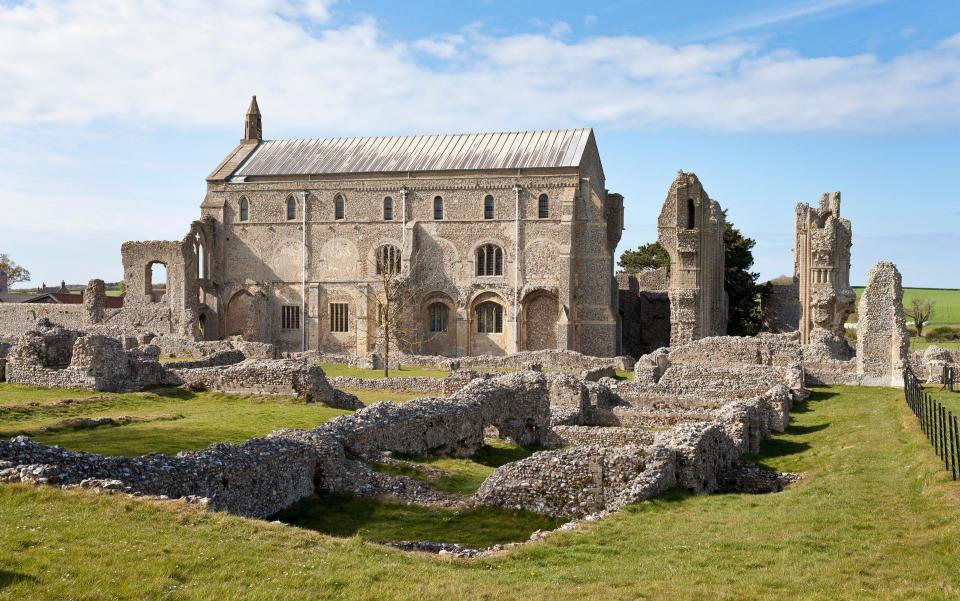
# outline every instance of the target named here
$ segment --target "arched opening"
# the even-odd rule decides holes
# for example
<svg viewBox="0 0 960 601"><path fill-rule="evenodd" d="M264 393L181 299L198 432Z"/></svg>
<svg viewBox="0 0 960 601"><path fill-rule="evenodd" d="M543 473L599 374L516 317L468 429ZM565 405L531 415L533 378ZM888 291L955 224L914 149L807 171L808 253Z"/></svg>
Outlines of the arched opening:
<svg viewBox="0 0 960 601"><path fill-rule="evenodd" d="M251 321L253 317L251 313L253 298L252 294L245 290L241 290L234 294L228 304L224 322L225 336L241 336L247 340L251 340Z"/></svg>
<svg viewBox="0 0 960 601"><path fill-rule="evenodd" d="M248 221L249 217L249 200L245 197L241 197L239 204L239 221Z"/></svg>
<svg viewBox="0 0 960 601"><path fill-rule="evenodd" d="M205 249L201 236L198 232L195 236L195 249L197 265L196 266L196 277L200 279L204 279L208 277L207 272L207 261Z"/></svg>
<svg viewBox="0 0 960 601"><path fill-rule="evenodd" d="M476 276L499 276L503 274L503 252L500 247L492 244L486 244L479 247L476 252Z"/></svg>
<svg viewBox="0 0 960 601"><path fill-rule="evenodd" d="M484 292L477 296L471 304L469 329L470 347L470 354L475 355L489 354L496 355L506 355L509 337L505 321L507 312L506 303L496 292Z"/></svg>
<svg viewBox="0 0 960 601"><path fill-rule="evenodd" d="M549 198L547 194L541 194L538 199L538 218L543 219L549 217Z"/></svg>
<svg viewBox="0 0 960 601"><path fill-rule="evenodd" d="M335 220L340 220L344 219L344 199L342 195L338 194L334 200L334 216Z"/></svg>
<svg viewBox="0 0 960 601"><path fill-rule="evenodd" d="M286 220L296 220L296 200L291 196L287 198L286 205Z"/></svg>
<svg viewBox="0 0 960 601"><path fill-rule="evenodd" d="M433 202L433 206L434 220L443 220L443 198L440 196L436 196Z"/></svg>
<svg viewBox="0 0 960 601"><path fill-rule="evenodd" d="M529 294L523 304L523 320L524 350L538 350L555 349L557 345L557 338L556 334L559 315L559 302L555 295L544 291L540 291Z"/></svg>
<svg viewBox="0 0 960 601"><path fill-rule="evenodd" d="M206 313L201 313L198 319L198 329L201 339L207 340L206 333Z"/></svg>
<svg viewBox="0 0 960 601"><path fill-rule="evenodd" d="M491 195L487 195L484 199L484 219L494 219L494 197Z"/></svg>
<svg viewBox="0 0 960 601"><path fill-rule="evenodd" d="M380 246L377 250L375 259L376 263L376 275L395 275L401 273L402 262L400 249L395 246L388 244Z"/></svg>
<svg viewBox="0 0 960 601"><path fill-rule="evenodd" d="M383 199L383 219L386 221L393 221L393 201L392 197L388 196Z"/></svg>
<svg viewBox="0 0 960 601"><path fill-rule="evenodd" d="M695 229L696 225L696 218L695 220L696 210L695 201L692 199L688 199L687 204L687 229Z"/></svg>
<svg viewBox="0 0 960 601"><path fill-rule="evenodd" d="M145 271L145 292L150 298L151 302L160 302L166 293L167 289L167 268L165 264L159 261L155 261L147 264Z"/></svg>

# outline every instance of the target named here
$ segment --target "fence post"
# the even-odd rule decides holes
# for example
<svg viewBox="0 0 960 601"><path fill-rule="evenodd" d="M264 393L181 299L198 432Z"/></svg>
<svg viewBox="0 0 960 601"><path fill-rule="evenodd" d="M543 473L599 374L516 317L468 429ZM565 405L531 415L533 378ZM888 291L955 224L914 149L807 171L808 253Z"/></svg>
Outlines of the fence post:
<svg viewBox="0 0 960 601"><path fill-rule="evenodd" d="M950 470L953 479L956 480L957 476L957 449L954 437L954 417L952 412L947 412L948 433L949 443L948 447L950 450L949 457L950 455Z"/></svg>
<svg viewBox="0 0 960 601"><path fill-rule="evenodd" d="M952 416L953 434L955 453L955 466L958 459L960 461L960 426L958 426L957 416ZM955 473L952 475L955 481L960 475L960 466L957 466Z"/></svg>

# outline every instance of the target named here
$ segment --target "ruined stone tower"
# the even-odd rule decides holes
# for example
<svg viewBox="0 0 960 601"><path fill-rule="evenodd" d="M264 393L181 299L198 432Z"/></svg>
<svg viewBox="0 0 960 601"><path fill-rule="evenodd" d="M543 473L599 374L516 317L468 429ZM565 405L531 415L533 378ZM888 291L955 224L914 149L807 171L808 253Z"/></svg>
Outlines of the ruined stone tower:
<svg viewBox="0 0 960 601"><path fill-rule="evenodd" d="M727 298L724 288L724 253L723 234L725 222L721 207L716 201L711 200L695 174L679 171L667 194L658 221L658 240L670 257L671 270L668 293L670 301L671 345L677 345L708 336L726 334L727 320Z"/></svg>
<svg viewBox="0 0 960 601"><path fill-rule="evenodd" d="M805 203L799 203L796 208L794 247L794 277L799 289L800 319L799 328L801 344L819 347L822 359L845 360L852 358L853 350L846 342L844 335L844 324L854 308L855 295L849 283L850 257L852 231L850 221L840 218L840 192L822 195L819 206L816 210Z"/></svg>
<svg viewBox="0 0 960 601"><path fill-rule="evenodd" d="M252 99L246 114L245 119L244 137L243 141L262 141L262 120L255 94Z"/></svg>

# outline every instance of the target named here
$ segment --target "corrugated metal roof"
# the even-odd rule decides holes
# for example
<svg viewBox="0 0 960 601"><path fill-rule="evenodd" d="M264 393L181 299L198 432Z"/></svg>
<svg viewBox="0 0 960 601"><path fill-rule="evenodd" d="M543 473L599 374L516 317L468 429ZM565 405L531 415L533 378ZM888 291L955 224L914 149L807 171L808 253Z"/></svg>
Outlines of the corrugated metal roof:
<svg viewBox="0 0 960 601"><path fill-rule="evenodd" d="M248 159L234 172L233 176L274 176L352 173L517 169L575 167L579 165L591 133L590 128L521 132L342 138L280 140L262 142Z"/></svg>

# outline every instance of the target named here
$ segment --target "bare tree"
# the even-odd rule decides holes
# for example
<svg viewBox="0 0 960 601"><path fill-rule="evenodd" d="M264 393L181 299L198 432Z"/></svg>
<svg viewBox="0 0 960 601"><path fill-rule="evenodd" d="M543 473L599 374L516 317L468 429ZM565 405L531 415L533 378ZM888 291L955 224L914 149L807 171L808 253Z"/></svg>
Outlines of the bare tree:
<svg viewBox="0 0 960 601"><path fill-rule="evenodd" d="M370 304L377 307L377 348L382 352L384 377L389 377L390 358L392 350L413 349L433 337L426 334L418 312L419 306L421 287L417 278L410 269L404 270L400 250L390 245L384 245L377 250L375 265L377 280L373 290L366 293Z"/></svg>
<svg viewBox="0 0 960 601"><path fill-rule="evenodd" d="M933 313L935 308L935 301L922 297L913 297L910 302L910 306L906 312L908 316L913 319L918 337L921 337L925 323L929 320Z"/></svg>
<svg viewBox="0 0 960 601"><path fill-rule="evenodd" d="M8 282L11 286L15 283L29 281L31 278L30 272L25 268L17 264L5 253L0 253L0 269L8 274Z"/></svg>

